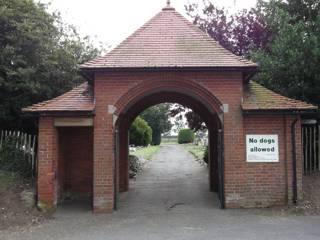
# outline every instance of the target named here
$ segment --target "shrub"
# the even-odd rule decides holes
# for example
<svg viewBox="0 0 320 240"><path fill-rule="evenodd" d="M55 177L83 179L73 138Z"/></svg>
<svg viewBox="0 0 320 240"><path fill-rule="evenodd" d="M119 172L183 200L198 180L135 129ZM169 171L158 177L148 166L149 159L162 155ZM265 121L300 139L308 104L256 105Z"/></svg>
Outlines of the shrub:
<svg viewBox="0 0 320 240"><path fill-rule="evenodd" d="M134 178L142 169L142 165L138 157L131 155L129 157L129 176L130 178Z"/></svg>
<svg viewBox="0 0 320 240"><path fill-rule="evenodd" d="M209 158L209 151L208 146L206 146L203 158L203 161L207 164L208 164Z"/></svg>
<svg viewBox="0 0 320 240"><path fill-rule="evenodd" d="M139 117L137 117L132 124L130 128L130 133L129 131L130 139L130 144L137 146L147 146L151 143L152 137L152 130L151 128L146 121Z"/></svg>
<svg viewBox="0 0 320 240"><path fill-rule="evenodd" d="M194 132L190 129L181 129L178 134L178 142L179 144L188 143L192 143L194 140L195 136Z"/></svg>
<svg viewBox="0 0 320 240"><path fill-rule="evenodd" d="M24 178L31 177L32 173L32 170L30 165L25 157L24 153L22 149L17 149L16 146L17 141L16 137L12 136L7 136L3 141L2 146L0 149L0 169L6 171L17 173Z"/></svg>

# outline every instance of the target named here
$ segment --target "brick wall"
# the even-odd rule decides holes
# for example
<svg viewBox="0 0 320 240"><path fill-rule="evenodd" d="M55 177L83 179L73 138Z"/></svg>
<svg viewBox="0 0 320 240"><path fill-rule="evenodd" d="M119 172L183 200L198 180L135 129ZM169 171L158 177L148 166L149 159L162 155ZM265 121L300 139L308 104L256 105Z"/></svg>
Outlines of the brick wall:
<svg viewBox="0 0 320 240"><path fill-rule="evenodd" d="M93 128L87 127L64 127L58 128L59 138L59 160L58 169L59 183L60 191L68 191L80 193L87 193L92 194L93 184Z"/></svg>
<svg viewBox="0 0 320 240"><path fill-rule="evenodd" d="M238 198L234 198L227 196L227 206L232 207L263 207L287 204L292 198L292 159L291 124L295 117L281 115L269 116L271 115L253 116L245 116L244 121L245 134L274 134L278 135L279 147L279 162L269 163L249 163L245 161L246 155L243 162L242 160L240 169L242 173L242 184L234 188L234 195L238 195ZM302 174L301 169L302 165L301 152L301 143L299 131L299 121L296 128L297 155L298 182L300 186ZM301 186L298 187L301 194Z"/></svg>
<svg viewBox="0 0 320 240"><path fill-rule="evenodd" d="M151 93L159 92L158 96L154 95L153 103L164 101L168 95L168 91L174 91L182 93L189 97L192 101L197 100L194 106L202 102L210 111L215 110L222 117L224 138L224 162L225 166L224 181L226 207L250 207L267 206L277 204L284 204L292 194L292 177L290 128L293 117L280 115L272 116L243 116L240 106L243 96L242 73L222 73L198 72L172 73L140 72L138 73L114 73L107 74L97 73L95 77L94 91L95 101L95 113L93 135L93 200L94 212L112 212L114 207L114 185L120 185L120 190L127 190L128 179L124 177L127 173L127 162L121 162L115 163L115 133L117 116L108 111L108 106L116 106L116 115L126 118L127 107L135 108L135 100L147 99L146 96ZM54 202L56 197L56 191L57 185L52 176L57 163L56 131L52 124L52 118L40 119L40 141L39 156L41 160L39 166L41 182L39 186L39 195L42 199ZM246 163L245 140L245 134L279 134L280 163ZM61 173L59 182L69 184L75 187L83 186L80 171L70 172L71 179L76 178L75 182L63 181L69 175L60 169ZM301 192L301 148L299 121L296 128L297 138L298 180L299 192ZM72 141L76 144L84 144L75 138L68 140L68 136L85 134L74 129L72 133L61 133L64 137L60 141ZM126 158L125 154L121 155L126 151L125 137L121 137L120 151L120 161ZM71 151L73 156L79 154L76 150L61 149L60 154L60 160L68 155L67 151ZM220 106L226 103L228 111L222 114ZM81 155L86 155L80 151L88 150L78 149ZM174 101L174 92L172 97L167 98ZM67 143L61 146L72 146ZM120 179L115 178L117 172ZM212 179L217 178L213 174ZM84 181L90 181L89 177ZM66 167L61 163L62 168ZM89 190L88 185L85 190Z"/></svg>

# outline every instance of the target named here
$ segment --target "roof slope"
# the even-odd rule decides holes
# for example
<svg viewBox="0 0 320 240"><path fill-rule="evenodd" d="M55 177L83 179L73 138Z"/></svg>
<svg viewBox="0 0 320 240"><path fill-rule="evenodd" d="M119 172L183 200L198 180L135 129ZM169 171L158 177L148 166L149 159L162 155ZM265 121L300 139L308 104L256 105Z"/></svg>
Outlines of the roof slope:
<svg viewBox="0 0 320 240"><path fill-rule="evenodd" d="M302 101L292 99L279 95L255 82L250 81L246 87L244 93L244 100L242 104L242 109L247 112L254 111L285 111L290 110L309 111L313 111L317 109L315 105L308 104ZM91 87L88 83L83 83L70 91L58 97L51 100L42 102L23 109L23 112L32 113L39 113L43 112L47 113L62 112L93 112L95 107L93 93Z"/></svg>
<svg viewBox="0 0 320 240"><path fill-rule="evenodd" d="M162 67L173 68L180 67L237 68L258 67L255 63L237 56L225 49L205 33L191 23L171 7L165 8L114 49L103 57L98 58L81 65L81 69L106 68L153 68Z"/></svg>
<svg viewBox="0 0 320 240"><path fill-rule="evenodd" d="M261 110L264 111L299 110L315 110L318 108L313 105L302 101L289 98L276 93L272 91L253 81L250 81L247 86L244 92L244 100L242 104L242 109L246 111L257 111Z"/></svg>
<svg viewBox="0 0 320 240"><path fill-rule="evenodd" d="M90 85L86 82L71 90L62 95L50 100L38 103L22 109L22 111L30 113L35 112L90 112L94 111L94 102L92 90Z"/></svg>

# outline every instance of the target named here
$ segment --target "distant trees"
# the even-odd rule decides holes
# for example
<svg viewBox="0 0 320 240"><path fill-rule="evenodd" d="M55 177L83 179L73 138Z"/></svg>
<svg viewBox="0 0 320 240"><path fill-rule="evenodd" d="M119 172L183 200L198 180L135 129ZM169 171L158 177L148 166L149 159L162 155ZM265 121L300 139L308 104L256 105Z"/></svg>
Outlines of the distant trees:
<svg viewBox="0 0 320 240"><path fill-rule="evenodd" d="M172 117L179 118L177 119L182 118L182 116L183 114L187 122L189 128L195 131L195 132L199 130L205 130L206 128L206 126L201 117L194 111L193 110L183 106L184 105L178 104L173 104L171 108L170 109L170 116ZM182 127L178 127L180 128L177 128L178 132L179 132Z"/></svg>
<svg viewBox="0 0 320 240"><path fill-rule="evenodd" d="M37 102L53 98L70 89L77 84L84 80L78 71L78 65L100 54L100 51L91 44L89 39L80 37L73 26L67 25L63 23L58 13L51 14L47 12L45 5L29 0L0 0L0 127L3 129L27 129L29 132L32 125L21 119L21 108Z"/></svg>
<svg viewBox="0 0 320 240"><path fill-rule="evenodd" d="M151 107L143 111L140 115L140 117L146 121L150 126L152 129L152 145L159 145L161 142L161 134L166 132L170 130L172 126L170 121L169 120L169 113L170 104L162 103L164 104L159 104Z"/></svg>

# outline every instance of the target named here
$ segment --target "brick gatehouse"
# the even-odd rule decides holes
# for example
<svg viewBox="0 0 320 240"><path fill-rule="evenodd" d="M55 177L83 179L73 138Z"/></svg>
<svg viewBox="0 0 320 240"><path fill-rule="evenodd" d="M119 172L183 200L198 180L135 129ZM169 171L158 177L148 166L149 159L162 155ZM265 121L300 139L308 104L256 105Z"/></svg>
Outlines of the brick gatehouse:
<svg viewBox="0 0 320 240"><path fill-rule="evenodd" d="M225 49L169 6L167 6L154 17L109 53L82 65L81 70L87 82L54 99L25 108L23 112L36 115L39 121L38 166L38 206L44 209L55 208L60 195L65 189L81 193L92 194L94 212L111 212L116 208L118 192L128 191L128 129L134 118L147 107L164 102L179 103L191 108L203 118L209 130L209 176L208 185L212 191L217 191L221 208L260 207L286 204L301 198L302 181L301 126L300 121L302 114L316 111L315 106L279 95L250 80L258 70L257 64L234 55Z"/></svg>

